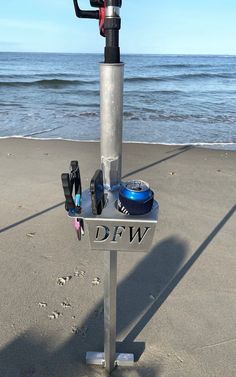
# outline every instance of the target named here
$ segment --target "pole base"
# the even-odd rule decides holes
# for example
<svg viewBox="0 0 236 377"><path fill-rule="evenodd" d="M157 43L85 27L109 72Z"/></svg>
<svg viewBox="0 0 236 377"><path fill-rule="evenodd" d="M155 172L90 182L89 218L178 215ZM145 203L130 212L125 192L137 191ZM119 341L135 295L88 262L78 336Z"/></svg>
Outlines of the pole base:
<svg viewBox="0 0 236 377"><path fill-rule="evenodd" d="M104 367L106 367L105 362L105 356L104 352L87 352L86 355L86 363L90 365L98 365ZM133 366L134 364L134 355L129 353L117 353L114 367L121 366Z"/></svg>

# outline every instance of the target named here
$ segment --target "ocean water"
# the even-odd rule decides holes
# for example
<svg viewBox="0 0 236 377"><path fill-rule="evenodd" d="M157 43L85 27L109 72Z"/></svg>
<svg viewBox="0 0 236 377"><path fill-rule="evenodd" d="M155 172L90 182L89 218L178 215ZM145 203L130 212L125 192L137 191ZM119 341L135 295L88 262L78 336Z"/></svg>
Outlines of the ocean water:
<svg viewBox="0 0 236 377"><path fill-rule="evenodd" d="M236 150L236 56L125 55L121 57L125 64L124 105L124 141L172 144L208 144L213 147ZM99 64L103 55L86 54L0 53L0 137L16 136L42 138L59 138L77 140L99 140Z"/></svg>

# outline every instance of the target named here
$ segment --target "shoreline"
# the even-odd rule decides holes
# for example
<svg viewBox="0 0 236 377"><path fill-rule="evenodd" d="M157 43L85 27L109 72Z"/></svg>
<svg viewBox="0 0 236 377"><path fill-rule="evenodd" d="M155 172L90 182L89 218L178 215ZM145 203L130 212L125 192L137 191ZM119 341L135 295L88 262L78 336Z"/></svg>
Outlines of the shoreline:
<svg viewBox="0 0 236 377"><path fill-rule="evenodd" d="M227 151L236 152L236 143L232 142L223 143L223 142L208 143L204 142L188 143L167 143L155 142L129 141L123 140L122 142L125 144L130 144L153 145L167 146L178 147L187 147L187 146L191 147L202 148L212 150L223 150ZM30 136L26 136L14 135L12 136L0 136L0 140L8 140L15 139L24 140L51 141L64 141L68 142L87 143L100 143L100 140L85 140L69 139L60 137L54 138L41 138ZM225 146L230 146L233 148L222 148Z"/></svg>

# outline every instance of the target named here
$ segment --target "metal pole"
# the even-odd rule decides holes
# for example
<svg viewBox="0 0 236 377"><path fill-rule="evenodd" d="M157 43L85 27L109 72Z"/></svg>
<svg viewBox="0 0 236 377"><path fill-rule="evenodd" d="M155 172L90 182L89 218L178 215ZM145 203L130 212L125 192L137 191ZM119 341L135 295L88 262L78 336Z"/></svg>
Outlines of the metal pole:
<svg viewBox="0 0 236 377"><path fill-rule="evenodd" d="M104 54L104 58L105 62L100 64L100 109L101 131L101 163L103 174L103 179L106 192L116 191L116 195L121 182L122 158L122 140L123 118L123 93L124 71L124 64L120 62L119 33L121 26L120 9L122 5L122 0L90 1L91 6L99 9L99 11L87 11L81 10L78 4L78 0L73 0L76 16L82 18L99 18L99 24L100 34L106 38L106 44ZM100 365L104 365L109 373L113 370L116 365L128 366L133 365L134 359L132 354L122 353L116 355L116 301L117 279L117 251L104 251L105 262L104 299L104 324L105 328L104 337L104 352L87 352L86 357L87 364ZM71 194L68 181L65 189ZM115 207L112 208L115 214Z"/></svg>
<svg viewBox="0 0 236 377"><path fill-rule="evenodd" d="M109 190L115 190L121 181L122 155L122 139L123 117L123 89L124 67L124 63L119 63L111 64L101 63L100 68L100 108L101 130L101 161L105 188Z"/></svg>
<svg viewBox="0 0 236 377"><path fill-rule="evenodd" d="M103 173L104 183L106 190L115 190L119 186L121 179L122 157L122 139L123 117L123 87L124 67L124 63L110 64L102 63L100 66L100 91L101 145L101 162ZM105 251L104 254L105 279L104 284L104 348L105 368L109 373L115 368L116 352L116 301L117 279L117 251Z"/></svg>
<svg viewBox="0 0 236 377"><path fill-rule="evenodd" d="M101 63L100 68L100 108L101 130L101 162L103 173L103 178L106 191L117 191L121 183L122 149L123 108L123 93L124 63ZM127 353L116 353L116 312L117 272L117 251L113 250L104 251L104 341L104 352L87 352L86 357L86 361L88 364L105 366L108 373L111 373L115 366L132 366L134 363L134 355ZM114 206L114 217L116 211Z"/></svg>
<svg viewBox="0 0 236 377"><path fill-rule="evenodd" d="M115 365L116 355L116 305L117 271L117 251L108 251L104 253L105 278L104 283L104 350L105 366L106 370L110 373L114 369Z"/></svg>

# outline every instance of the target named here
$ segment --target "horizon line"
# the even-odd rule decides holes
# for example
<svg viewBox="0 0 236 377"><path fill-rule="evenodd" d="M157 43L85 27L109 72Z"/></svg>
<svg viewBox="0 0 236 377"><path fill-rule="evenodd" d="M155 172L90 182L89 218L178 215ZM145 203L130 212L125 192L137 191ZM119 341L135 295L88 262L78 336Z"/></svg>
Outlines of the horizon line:
<svg viewBox="0 0 236 377"><path fill-rule="evenodd" d="M207 56L211 57L209 56L215 57L213 56L230 57L235 57L236 55L236 54L232 54L214 53L216 54L210 53L143 53L139 52L135 53L124 52L120 54L122 55L140 55L161 56ZM11 54L15 53L24 54L53 54L74 55L103 55L103 52L99 53L100 52L66 52L58 51L60 52L51 51L53 52L45 51L0 51L0 54L7 53Z"/></svg>

